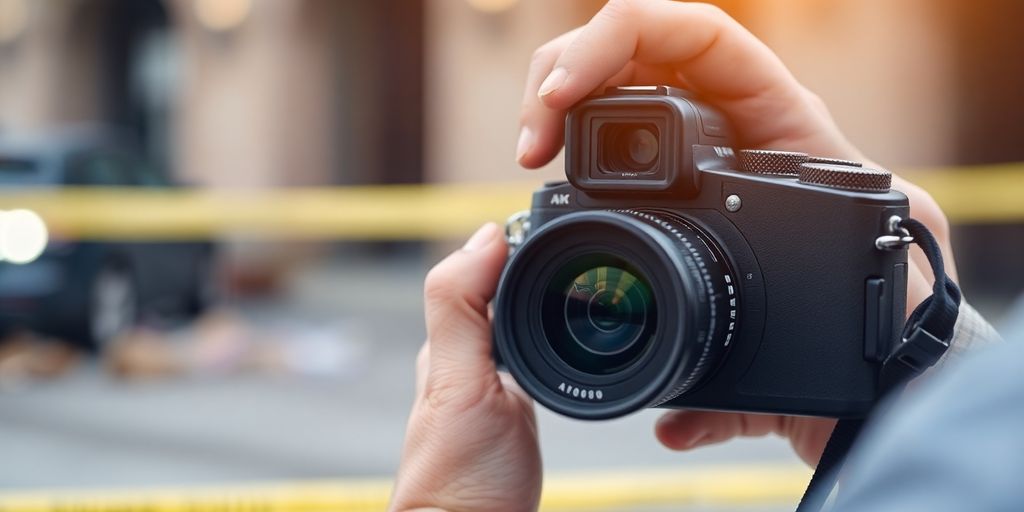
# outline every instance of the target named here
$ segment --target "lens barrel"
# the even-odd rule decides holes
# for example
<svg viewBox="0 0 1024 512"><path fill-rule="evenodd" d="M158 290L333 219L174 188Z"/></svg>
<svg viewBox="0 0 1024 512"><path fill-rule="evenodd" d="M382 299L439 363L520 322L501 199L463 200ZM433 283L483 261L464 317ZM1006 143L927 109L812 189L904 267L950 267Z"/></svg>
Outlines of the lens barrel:
<svg viewBox="0 0 1024 512"><path fill-rule="evenodd" d="M616 417L668 401L693 388L721 360L735 327L736 307L735 280L722 250L709 235L692 222L670 212L623 210L575 212L546 223L516 251L503 273L495 304L495 342L499 357L519 383L536 401L557 412L584 420Z"/></svg>

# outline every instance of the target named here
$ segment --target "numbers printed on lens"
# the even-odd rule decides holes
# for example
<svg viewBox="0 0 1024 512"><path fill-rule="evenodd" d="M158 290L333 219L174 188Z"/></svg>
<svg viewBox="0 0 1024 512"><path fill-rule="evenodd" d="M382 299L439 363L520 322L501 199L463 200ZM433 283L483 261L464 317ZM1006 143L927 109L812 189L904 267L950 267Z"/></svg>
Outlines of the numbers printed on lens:
<svg viewBox="0 0 1024 512"><path fill-rule="evenodd" d="M568 395L578 398L590 400L603 400L603 390L586 389L580 388L563 382L558 386L558 390Z"/></svg>

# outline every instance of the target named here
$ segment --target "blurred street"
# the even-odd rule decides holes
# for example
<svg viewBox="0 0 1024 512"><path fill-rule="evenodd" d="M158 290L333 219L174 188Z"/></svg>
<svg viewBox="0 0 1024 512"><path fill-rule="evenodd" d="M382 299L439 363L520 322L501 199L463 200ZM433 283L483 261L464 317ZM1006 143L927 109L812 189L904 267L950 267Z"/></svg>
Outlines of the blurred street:
<svg viewBox="0 0 1024 512"><path fill-rule="evenodd" d="M113 379L97 363L88 364L53 382L31 382L0 393L0 450L6 462L0 466L0 487L21 489L67 487L122 487L228 483L338 477L391 476L397 465L406 417L412 399L414 358L424 336L420 284L427 267L425 258L408 256L395 259L368 258L308 268L292 276L283 301L240 304L247 321L266 328L287 324L302 336L302 330L318 330L338 335L342 365L325 375L260 375L208 376L129 382ZM615 421L596 423L574 421L540 410L545 470L551 473L657 467L691 467L728 463L797 463L786 442L776 438L743 440L686 454L674 453L658 445L652 434L656 410Z"/></svg>

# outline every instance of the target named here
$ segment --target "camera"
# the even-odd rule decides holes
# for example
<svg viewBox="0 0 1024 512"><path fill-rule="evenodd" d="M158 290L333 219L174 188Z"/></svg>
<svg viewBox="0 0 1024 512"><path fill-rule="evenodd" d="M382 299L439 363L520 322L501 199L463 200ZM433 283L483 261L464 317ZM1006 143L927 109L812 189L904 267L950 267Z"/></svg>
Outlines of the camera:
<svg viewBox="0 0 1024 512"><path fill-rule="evenodd" d="M535 400L555 412L581 419L610 419L648 407L686 408L854 418L865 414L880 397L879 373L884 359L896 345L906 308L907 252L903 245L890 245L899 219L909 216L908 197L890 188L891 174L853 162L780 151L736 150L727 117L688 92L663 85L612 88L575 106L566 116L566 182L548 183L534 193L530 210L511 218L506 231L511 250L493 305L495 358Z"/></svg>

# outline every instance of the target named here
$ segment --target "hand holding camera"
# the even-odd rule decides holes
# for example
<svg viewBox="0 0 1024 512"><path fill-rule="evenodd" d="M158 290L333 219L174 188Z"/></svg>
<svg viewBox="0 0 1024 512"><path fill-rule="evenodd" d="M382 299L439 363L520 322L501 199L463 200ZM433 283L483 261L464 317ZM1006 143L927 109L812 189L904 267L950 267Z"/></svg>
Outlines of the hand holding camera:
<svg viewBox="0 0 1024 512"><path fill-rule="evenodd" d="M566 133L566 114L589 95L619 85L666 84L691 91L704 101L681 98L699 122L666 139L670 118L642 115L614 122L592 136L621 140L626 152L601 154L598 148L586 148L587 165L571 158L584 154L579 145L569 148L567 170L587 168L559 193L569 197L537 194L552 206L572 208L594 199L569 215L588 215L591 227L620 230L622 240L647 240L634 261L621 260L566 262L564 281L545 289L563 300L551 302L561 317L577 323L565 325L567 341L577 332L595 335L556 360L607 376L627 369L650 345L642 342L661 321L687 321L683 331L717 340L692 380L676 382L653 399L592 416L605 417L652 404L665 397L686 400L688 389L700 394L735 354L725 344L730 310L726 274L738 296L757 296L736 288L750 270L738 261L786 260L787 245L737 250L752 231L732 222L718 224L690 215L701 194L714 192L705 209L728 219L728 195L740 197L739 213L767 213L774 224L754 236L768 238L772 230L794 228L785 222L794 197L845 203L833 211L852 222L865 213L853 204L867 199L872 215L871 238L883 229L887 207L919 218L935 233L946 256L946 272L955 278L945 216L926 192L894 176L893 191L866 192L802 183L796 178L744 175L739 162L714 149L728 144L710 143L697 154L696 167L686 130L697 130L707 139L732 137L733 147L781 150L864 162L865 167L876 168L845 140L819 99L801 86L768 48L717 8L696 3L611 1L588 24L541 47L532 60L525 96L517 158L526 168L543 165L558 153ZM396 510L433 506L447 509L532 510L539 499L540 471L533 414L528 397L494 365L487 307L506 259L494 227L484 229L485 243L470 252L458 252L438 266L426 283L429 348L418 369L420 381L392 506ZM779 434L789 438L800 457L814 466L835 421L828 418L698 410L669 411L658 424L657 435L669 448L686 449L743 435ZM704 313L674 309L680 302L656 296L667 281L636 262L654 261L655 247L684 275L699 285L705 278L679 255L690 253L687 243L698 253L714 286L703 302L705 312L715 303L714 325ZM704 395L697 407L838 415L860 400L824 400L837 407L826 411L819 396L799 406L726 402L723 394ZM913 249L905 260L907 309L929 296L931 273L923 254ZM863 298L871 266L884 280L901 261L900 253L853 257L858 268L839 278L844 282L860 279L859 298ZM699 110L705 103L721 111L731 123L731 133L708 130ZM597 401L598 386L576 386L575 408L582 392L595 411L608 402ZM827 277L808 267L803 283L788 281L787 287L811 289ZM798 368L803 372L853 371L857 381L866 367L858 363L837 368ZM661 182L623 195L618 180ZM668 150L682 157L672 167L654 168ZM864 325L863 305L841 330ZM556 215L537 219L537 233L559 221ZM603 182L610 188L581 196L577 191ZM738 183L752 191L721 196L723 190ZM850 258L823 246L819 257ZM571 118L568 132L592 140L589 128L572 130ZM801 268L771 267L792 279ZM753 316L779 314L777 303L772 311L751 309ZM765 288L776 281L759 265ZM665 203L652 203L649 196L665 192ZM630 96L641 103L655 97L646 93ZM850 390L819 390L834 398ZM803 250L798 259L802 265L814 253ZM808 229L806 236L812 241L823 233ZM698 353L685 362L696 366L702 358ZM700 298L680 286L679 296ZM777 191L786 197L766 206ZM598 213L610 208L634 213ZM730 223L739 233L723 234ZM709 258L728 263L710 266ZM673 193L689 199L671 201ZM799 319L799 309L785 313ZM730 399L746 400L737 392Z"/></svg>
<svg viewBox="0 0 1024 512"><path fill-rule="evenodd" d="M498 357L530 395L555 412L583 419L606 419L654 406L831 417L864 417L883 393L878 378L882 363L892 351L905 316L907 250L876 244L898 236L890 225L908 217L907 196L890 189L890 173L856 163L781 151L744 150L735 159L732 132L723 115L686 92L669 86L618 87L576 105L566 119L566 182L549 184L536 191L529 217L511 226L514 252L503 275L494 304L494 334Z"/></svg>

